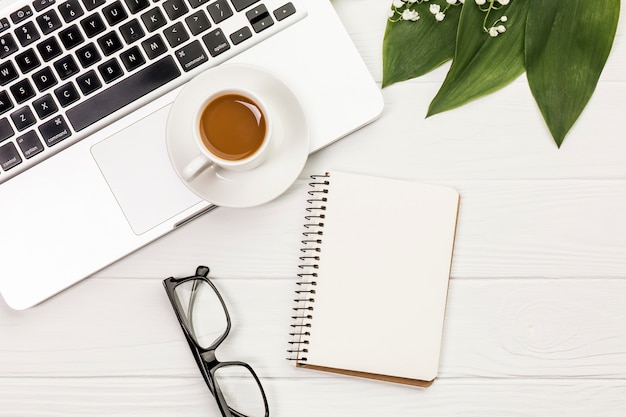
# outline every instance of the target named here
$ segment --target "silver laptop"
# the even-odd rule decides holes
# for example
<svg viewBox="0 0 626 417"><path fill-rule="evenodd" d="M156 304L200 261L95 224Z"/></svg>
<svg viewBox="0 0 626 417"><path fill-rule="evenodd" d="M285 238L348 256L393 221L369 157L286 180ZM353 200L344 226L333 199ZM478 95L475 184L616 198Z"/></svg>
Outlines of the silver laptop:
<svg viewBox="0 0 626 417"><path fill-rule="evenodd" d="M310 128L311 153L372 121L382 112L382 95L341 24L329 0L40 0L0 2L0 61L0 292L8 305L20 310L34 305L215 207L199 198L180 181L169 162L165 141L166 116L178 92L192 77L223 63L246 63L264 67L281 77L300 100Z"/></svg>

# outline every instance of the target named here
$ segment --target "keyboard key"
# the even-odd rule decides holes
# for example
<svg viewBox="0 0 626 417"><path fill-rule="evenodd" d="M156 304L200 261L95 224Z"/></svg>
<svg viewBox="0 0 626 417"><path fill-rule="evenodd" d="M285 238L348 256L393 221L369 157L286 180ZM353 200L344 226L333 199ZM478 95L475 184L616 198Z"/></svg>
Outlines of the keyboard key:
<svg viewBox="0 0 626 417"><path fill-rule="evenodd" d="M260 5L246 12L246 16L256 33L258 33L266 29L274 24L273 20L269 13L267 9L264 5Z"/></svg>
<svg viewBox="0 0 626 417"><path fill-rule="evenodd" d="M226 0L217 0L208 5L207 9L213 21L217 24L225 20L233 15L233 12Z"/></svg>
<svg viewBox="0 0 626 417"><path fill-rule="evenodd" d="M0 143L4 141L14 135L14 131L7 118L3 118L1 119L0 120Z"/></svg>
<svg viewBox="0 0 626 417"><path fill-rule="evenodd" d="M66 49L71 49L77 46L85 40L79 29L77 25L73 25L63 30L59 34L61 41Z"/></svg>
<svg viewBox="0 0 626 417"><path fill-rule="evenodd" d="M41 65L40 61L33 49L29 49L24 52L16 56L15 60L22 73L26 74Z"/></svg>
<svg viewBox="0 0 626 417"><path fill-rule="evenodd" d="M43 59L47 62L60 55L61 55L62 51L61 47L55 37L47 37L46 39L37 45L37 49Z"/></svg>
<svg viewBox="0 0 626 417"><path fill-rule="evenodd" d="M221 29L216 29L204 36L202 38L211 56L215 57L228 50L230 46L226 38Z"/></svg>
<svg viewBox="0 0 626 417"><path fill-rule="evenodd" d="M150 5L150 0L125 0L125 2L130 11L134 14L149 7Z"/></svg>
<svg viewBox="0 0 626 417"><path fill-rule="evenodd" d="M74 59L71 55L67 55L54 63L55 70L56 70L62 80L64 80L74 75L79 72L79 67Z"/></svg>
<svg viewBox="0 0 626 417"><path fill-rule="evenodd" d="M80 23L88 37L91 38L95 36L100 33L104 32L106 30L106 26L100 15L96 13L87 17L83 19Z"/></svg>
<svg viewBox="0 0 626 417"><path fill-rule="evenodd" d="M164 41L161 36L157 34L146 40L141 44L149 59L153 59L157 57L166 52L167 52L167 48Z"/></svg>
<svg viewBox="0 0 626 417"><path fill-rule="evenodd" d="M189 10L185 4L183 0L168 0L163 3L163 7L168 15L169 19L173 21L185 15Z"/></svg>
<svg viewBox="0 0 626 417"><path fill-rule="evenodd" d="M33 74L33 80L37 89L42 92L48 89L57 84L57 80L55 76L50 67L47 67Z"/></svg>
<svg viewBox="0 0 626 417"><path fill-rule="evenodd" d="M67 111L67 117L76 131L80 131L107 116L158 88L179 77L181 73L172 57L167 56L114 85L72 108Z"/></svg>
<svg viewBox="0 0 626 417"><path fill-rule="evenodd" d="M0 114L2 114L9 110L14 106L12 101L6 91L0 91Z"/></svg>
<svg viewBox="0 0 626 417"><path fill-rule="evenodd" d="M33 103L33 107L38 116L42 120L53 114L57 112L58 108L51 94L47 94L39 99L36 99Z"/></svg>
<svg viewBox="0 0 626 417"><path fill-rule="evenodd" d="M50 6L52 6L55 2L55 0L36 0L34 1L33 2L33 6L37 12L39 12Z"/></svg>
<svg viewBox="0 0 626 417"><path fill-rule="evenodd" d="M252 33L249 27L246 26L235 32L230 35L231 42L235 45L237 45L244 41L248 39L252 36Z"/></svg>
<svg viewBox="0 0 626 417"><path fill-rule="evenodd" d="M25 6L10 14L10 17L14 24L17 24L27 19L33 15L32 9L28 6Z"/></svg>
<svg viewBox="0 0 626 417"><path fill-rule="evenodd" d="M16 140L21 150L23 155L28 159L41 152L45 149L34 130L32 130L17 138Z"/></svg>
<svg viewBox="0 0 626 417"><path fill-rule="evenodd" d="M98 66L98 69L105 83L109 83L122 76L124 73L118 61L114 58Z"/></svg>
<svg viewBox="0 0 626 417"><path fill-rule="evenodd" d="M18 50L18 46L12 34L8 33L0 37L0 58L5 58Z"/></svg>
<svg viewBox="0 0 626 417"><path fill-rule="evenodd" d="M22 160L15 146L12 142L10 142L0 147L0 167L5 171L9 170L20 164Z"/></svg>
<svg viewBox="0 0 626 417"><path fill-rule="evenodd" d="M0 64L0 85L4 86L10 82L18 78L18 73L15 67L11 61L6 61L1 63Z"/></svg>
<svg viewBox="0 0 626 417"><path fill-rule="evenodd" d="M211 25L206 14L202 10L198 10L198 11L192 14L185 19L187 26L191 32L194 36L199 34L210 28Z"/></svg>
<svg viewBox="0 0 626 417"><path fill-rule="evenodd" d="M76 51L76 55L79 61L83 68L86 68L92 65L101 60L101 55L94 43L90 43L85 46L80 48Z"/></svg>
<svg viewBox="0 0 626 417"><path fill-rule="evenodd" d="M172 48L174 48L180 45L185 42L189 39L189 35L181 22L179 22L164 30L164 34L169 43Z"/></svg>
<svg viewBox="0 0 626 417"><path fill-rule="evenodd" d="M38 16L36 20L43 34L47 35L60 28L62 24L61 20L55 10L51 9Z"/></svg>
<svg viewBox="0 0 626 417"><path fill-rule="evenodd" d="M28 79L24 79L15 84L10 87L10 90L17 103L20 104L26 101L35 96L35 91Z"/></svg>
<svg viewBox="0 0 626 417"><path fill-rule="evenodd" d="M164 16L159 8L154 8L149 11L141 15L141 18L146 28L149 32L153 32L158 29L164 26L167 22Z"/></svg>
<svg viewBox="0 0 626 417"><path fill-rule="evenodd" d="M0 32L2 32L10 28L10 24L7 18L6 17L4 18L0 18Z"/></svg>
<svg viewBox="0 0 626 417"><path fill-rule="evenodd" d="M112 31L98 39L98 43L105 56L109 56L117 51L122 49L123 45L119 37L116 32Z"/></svg>
<svg viewBox="0 0 626 417"><path fill-rule="evenodd" d="M106 0L82 0L82 2L85 7L87 11L91 11L100 6L104 4L105 4Z"/></svg>
<svg viewBox="0 0 626 417"><path fill-rule="evenodd" d="M120 32L126 43L129 45L145 36L145 33L141 25L137 19L134 19L120 26Z"/></svg>
<svg viewBox="0 0 626 417"><path fill-rule="evenodd" d="M293 3L290 2L286 4L275 10L274 11L273 13L277 21L281 21L286 18L294 14L295 14L296 10L293 4Z"/></svg>
<svg viewBox="0 0 626 417"><path fill-rule="evenodd" d="M260 0L232 0L233 5L237 11L241 11L246 8L259 1Z"/></svg>
<svg viewBox="0 0 626 417"><path fill-rule="evenodd" d="M113 26L125 20L128 16L123 6L120 1L116 1L116 2L110 5L105 7L102 11L105 17L109 24L109 25Z"/></svg>
<svg viewBox="0 0 626 417"><path fill-rule="evenodd" d="M84 12L78 0L67 0L58 7L60 13L66 23L68 23L84 15Z"/></svg>
<svg viewBox="0 0 626 417"><path fill-rule="evenodd" d="M120 58L125 67L128 72L132 71L138 68L146 62L140 50L137 46L135 46L126 51L125 51L120 54Z"/></svg>
<svg viewBox="0 0 626 417"><path fill-rule="evenodd" d="M76 81L84 96L91 94L103 86L99 79L95 71L92 70L88 72L77 77Z"/></svg>
<svg viewBox="0 0 626 417"><path fill-rule="evenodd" d="M77 101L80 97L79 93L74 84L70 82L63 85L54 90L55 95L59 103L62 107L66 107L71 104Z"/></svg>
<svg viewBox="0 0 626 417"><path fill-rule="evenodd" d="M28 22L16 29L15 34L19 41L22 46L26 46L34 42L40 38L40 35L34 23L32 22Z"/></svg>
<svg viewBox="0 0 626 417"><path fill-rule="evenodd" d="M25 106L15 111L10 115L13 122L18 131L22 131L36 123L36 119L29 107Z"/></svg>
<svg viewBox="0 0 626 417"><path fill-rule="evenodd" d="M179 62L185 71L187 72L193 69L206 62L207 62L208 58L206 54L199 41L195 41L176 51L175 54Z"/></svg>
<svg viewBox="0 0 626 417"><path fill-rule="evenodd" d="M71 136L71 132L65 120L61 115L57 115L57 116L41 125L39 128L40 133L44 141L48 146L52 146Z"/></svg>

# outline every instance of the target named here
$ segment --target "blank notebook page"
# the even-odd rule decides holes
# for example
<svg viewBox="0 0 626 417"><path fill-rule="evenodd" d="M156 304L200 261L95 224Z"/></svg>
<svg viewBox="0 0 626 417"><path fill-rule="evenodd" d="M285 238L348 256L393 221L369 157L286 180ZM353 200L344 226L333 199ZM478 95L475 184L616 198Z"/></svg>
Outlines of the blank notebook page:
<svg viewBox="0 0 626 417"><path fill-rule="evenodd" d="M428 381L434 379L437 374L447 293L459 200L459 195L453 188L337 172L330 172L322 240L320 248L310 333L305 362L298 363L303 366L312 365Z"/></svg>

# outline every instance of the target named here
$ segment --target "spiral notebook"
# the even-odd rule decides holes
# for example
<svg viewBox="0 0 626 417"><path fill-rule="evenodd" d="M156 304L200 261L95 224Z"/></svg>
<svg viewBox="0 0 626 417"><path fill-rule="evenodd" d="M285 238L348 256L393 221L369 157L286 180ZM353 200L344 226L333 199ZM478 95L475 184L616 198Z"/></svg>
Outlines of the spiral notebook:
<svg viewBox="0 0 626 417"><path fill-rule="evenodd" d="M420 386L429 386L437 376L450 271L460 197L456 190L447 187L333 171L313 176L308 190L300 262L290 342L289 357L299 367Z"/></svg>

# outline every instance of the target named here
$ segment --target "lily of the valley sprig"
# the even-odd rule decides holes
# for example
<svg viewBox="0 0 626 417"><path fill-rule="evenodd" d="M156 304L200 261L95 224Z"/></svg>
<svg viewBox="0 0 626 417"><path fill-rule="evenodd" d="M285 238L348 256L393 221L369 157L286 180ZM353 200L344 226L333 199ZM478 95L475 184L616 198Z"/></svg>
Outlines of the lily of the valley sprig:
<svg viewBox="0 0 626 417"><path fill-rule="evenodd" d="M555 142L559 147L589 101L611 50L619 18L621 0L520 0L387 0L392 2L387 14L388 21L383 42L383 87L423 75L447 62L452 61L439 90L430 102L426 117L430 117L456 108L499 90L525 73L529 88Z"/></svg>
<svg viewBox="0 0 626 417"><path fill-rule="evenodd" d="M441 22L445 19L447 11L452 7L457 6L462 6L466 0L445 0L445 2L439 2L427 0L393 0L391 7L388 12L388 20L393 23L401 21L418 21L421 17L415 5L429 3L429 11L437 22ZM474 0L475 3L485 15L483 22L483 31L494 37L498 36L506 31L505 23L509 19L504 15L498 18L489 26L488 22L492 13L509 4L511 0Z"/></svg>
<svg viewBox="0 0 626 417"><path fill-rule="evenodd" d="M410 21L416 21L420 19L420 15L414 6L420 4L431 2L428 0L393 0L392 3L391 8L388 12L388 17L391 22L396 22L401 20ZM443 21L445 17L445 14L451 6L458 6L463 4L465 0L446 0L444 7L434 1L430 4L429 11L434 17L436 21Z"/></svg>

